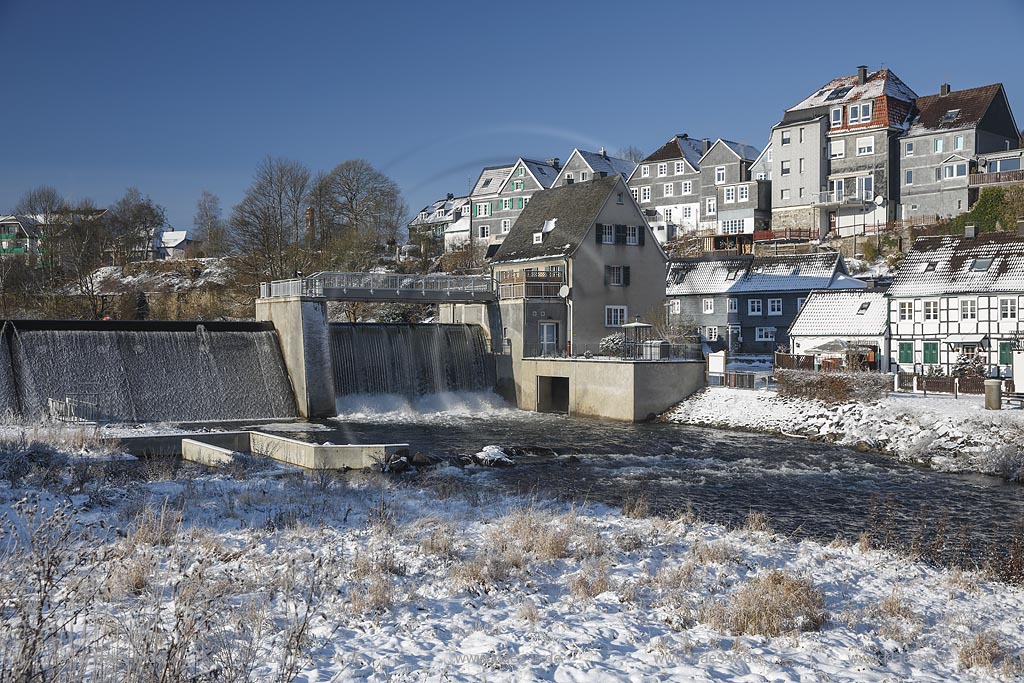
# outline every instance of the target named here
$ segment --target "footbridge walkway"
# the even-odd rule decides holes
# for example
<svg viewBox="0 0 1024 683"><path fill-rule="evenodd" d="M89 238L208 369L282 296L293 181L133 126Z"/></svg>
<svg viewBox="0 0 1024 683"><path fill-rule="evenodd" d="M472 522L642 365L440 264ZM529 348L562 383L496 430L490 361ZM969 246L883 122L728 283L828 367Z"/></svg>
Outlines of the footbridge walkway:
<svg viewBox="0 0 1024 683"><path fill-rule="evenodd" d="M320 272L307 276L261 284L260 296L264 299L299 296L319 298L334 301L432 303L489 302L496 299L495 287L489 275L427 275L384 273L333 272Z"/></svg>

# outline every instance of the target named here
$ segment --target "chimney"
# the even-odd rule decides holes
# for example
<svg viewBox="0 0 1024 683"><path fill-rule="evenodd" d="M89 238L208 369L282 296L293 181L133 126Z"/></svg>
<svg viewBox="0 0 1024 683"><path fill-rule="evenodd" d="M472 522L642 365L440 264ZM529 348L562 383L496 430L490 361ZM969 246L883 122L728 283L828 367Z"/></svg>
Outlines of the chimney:
<svg viewBox="0 0 1024 683"><path fill-rule="evenodd" d="M709 150L711 146L711 141L707 138L703 138L701 146L702 154L706 154Z"/></svg>
<svg viewBox="0 0 1024 683"><path fill-rule="evenodd" d="M977 226L974 224L966 224L965 226L964 237L968 239L973 239L977 237Z"/></svg>
<svg viewBox="0 0 1024 683"><path fill-rule="evenodd" d="M600 178L604 178L608 176L608 175L607 171L600 171L598 174ZM1024 221L1024 219L1021 220Z"/></svg>
<svg viewBox="0 0 1024 683"><path fill-rule="evenodd" d="M950 91L950 84L944 82L940 87L940 95L945 96L949 95Z"/></svg>
<svg viewBox="0 0 1024 683"><path fill-rule="evenodd" d="M549 165L553 166L556 170L560 170L560 158L549 158L545 160Z"/></svg>
<svg viewBox="0 0 1024 683"><path fill-rule="evenodd" d="M1016 225L1017 228L1016 233L1019 238L1024 238L1024 216L1020 216L1022 217L1018 217Z"/></svg>
<svg viewBox="0 0 1024 683"><path fill-rule="evenodd" d="M679 137L685 140L689 139L689 137L687 133L683 133L678 136Z"/></svg>
<svg viewBox="0 0 1024 683"><path fill-rule="evenodd" d="M604 146L601 146L599 153L601 156L607 158L606 150Z"/></svg>
<svg viewBox="0 0 1024 683"><path fill-rule="evenodd" d="M858 71L857 73L858 85L864 85L867 80L867 65L862 65L857 67Z"/></svg>
<svg viewBox="0 0 1024 683"><path fill-rule="evenodd" d="M454 194L452 193L447 193L447 200L449 201L453 199L454 199Z"/></svg>

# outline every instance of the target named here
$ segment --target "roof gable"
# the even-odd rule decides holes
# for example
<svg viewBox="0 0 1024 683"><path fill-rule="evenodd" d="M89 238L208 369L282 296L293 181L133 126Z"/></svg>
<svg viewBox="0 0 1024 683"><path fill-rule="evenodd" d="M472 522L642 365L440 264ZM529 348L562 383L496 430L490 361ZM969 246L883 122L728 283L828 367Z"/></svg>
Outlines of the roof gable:
<svg viewBox="0 0 1024 683"><path fill-rule="evenodd" d="M625 179L629 178L637 168L636 164L627 160L609 156L605 153L582 150L575 148L559 171L553 186L563 177L574 159L578 159L589 168L594 177L599 177L602 173L608 175L619 174Z"/></svg>
<svg viewBox="0 0 1024 683"><path fill-rule="evenodd" d="M704 164L707 160L724 151L738 160L748 161L753 162L759 155L759 150L753 146L726 140L719 138L708 150L701 158L700 163Z"/></svg>
<svg viewBox="0 0 1024 683"><path fill-rule="evenodd" d="M551 187L560 173L552 164L535 160L523 158L519 158L516 163L512 166L508 175L503 181L497 191L504 192L508 183L512 180L519 177L517 169L524 168L527 173L541 189L547 189Z"/></svg>
<svg viewBox="0 0 1024 683"><path fill-rule="evenodd" d="M625 195L629 195L621 176L614 175L585 182L572 183L536 193L520 214L492 259L492 263L497 263L549 257L569 257L583 242L612 192L618 187ZM544 234L542 243L534 243L534 233L543 232L546 224L551 228ZM639 223L643 224L643 219L638 210L637 217Z"/></svg>
<svg viewBox="0 0 1024 683"><path fill-rule="evenodd" d="M683 134L675 136L641 162L645 164L683 159L695 173L700 171L700 160L702 156L703 140L695 139Z"/></svg>
<svg viewBox="0 0 1024 683"><path fill-rule="evenodd" d="M497 194L504 182L511 174L515 164L511 164L499 166L487 167L482 170L480 175L471 192L471 196Z"/></svg>

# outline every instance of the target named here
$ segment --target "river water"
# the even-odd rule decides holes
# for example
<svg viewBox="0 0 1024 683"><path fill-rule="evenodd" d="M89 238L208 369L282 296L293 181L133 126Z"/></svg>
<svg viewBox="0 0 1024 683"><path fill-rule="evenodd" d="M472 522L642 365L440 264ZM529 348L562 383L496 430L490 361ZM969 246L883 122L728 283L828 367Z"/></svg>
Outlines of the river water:
<svg viewBox="0 0 1024 683"><path fill-rule="evenodd" d="M878 541L897 546L934 545L940 562L968 555L976 560L994 544L1002 544L1024 524L1024 487L989 476L947 474L897 462L893 458L810 441L660 423L625 424L524 412L506 407L488 393L427 397L415 405L396 397L351 398L340 404L340 417L322 423L324 431L296 433L295 437L334 443L408 442L413 450L440 456L473 455L487 445L497 445L516 453L514 468L473 468L483 489L617 505L644 493L653 512L670 516L690 507L705 520L731 525L743 524L750 512L764 512L775 531L827 541L839 536L852 541L867 530Z"/></svg>

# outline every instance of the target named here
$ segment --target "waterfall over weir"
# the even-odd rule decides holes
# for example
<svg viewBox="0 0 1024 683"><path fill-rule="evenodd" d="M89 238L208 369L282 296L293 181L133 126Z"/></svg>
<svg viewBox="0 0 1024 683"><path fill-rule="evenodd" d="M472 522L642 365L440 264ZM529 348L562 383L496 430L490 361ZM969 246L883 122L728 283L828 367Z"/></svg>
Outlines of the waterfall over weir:
<svg viewBox="0 0 1024 683"><path fill-rule="evenodd" d="M337 395L358 394L397 394L409 396L454 392L492 390L496 384L494 362L482 330L479 326L458 324L356 324L330 324L330 344L336 391Z"/></svg>
<svg viewBox="0 0 1024 683"><path fill-rule="evenodd" d="M260 323L185 323L171 322L115 323L27 321L5 324L0 345L0 413L13 412L30 421L52 414L54 402L78 406L106 421L191 421L291 417L297 412L275 332Z"/></svg>

